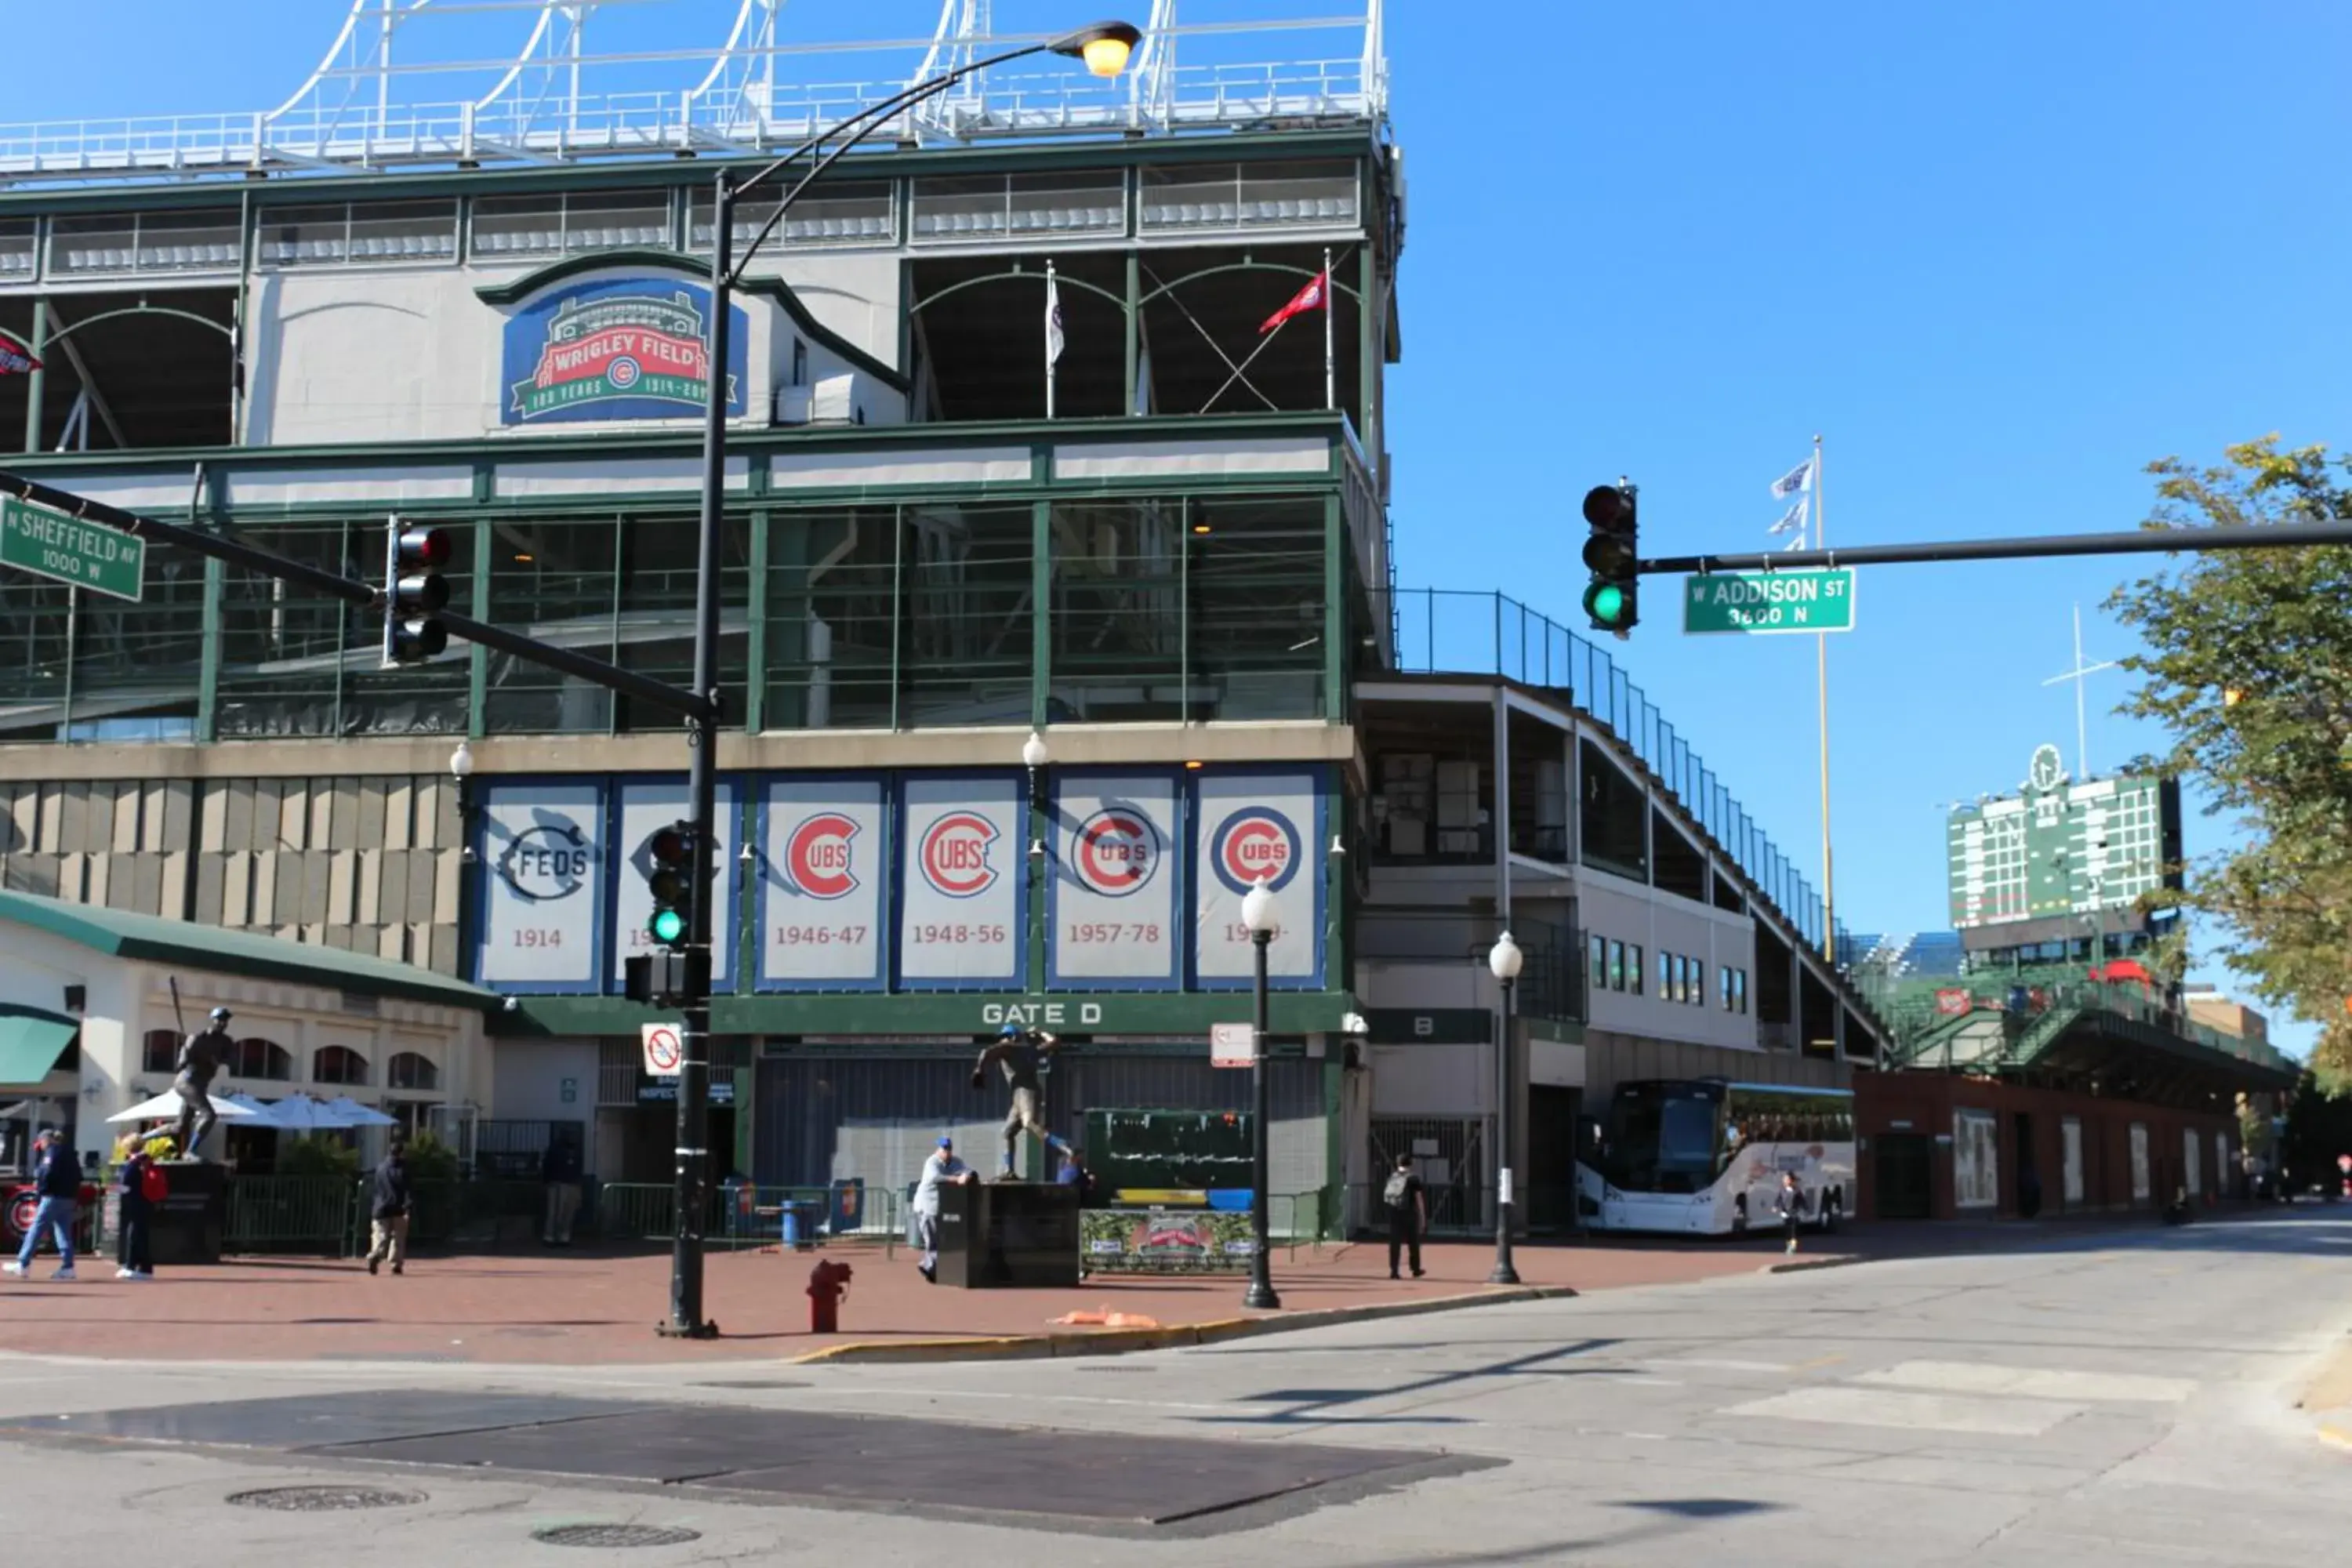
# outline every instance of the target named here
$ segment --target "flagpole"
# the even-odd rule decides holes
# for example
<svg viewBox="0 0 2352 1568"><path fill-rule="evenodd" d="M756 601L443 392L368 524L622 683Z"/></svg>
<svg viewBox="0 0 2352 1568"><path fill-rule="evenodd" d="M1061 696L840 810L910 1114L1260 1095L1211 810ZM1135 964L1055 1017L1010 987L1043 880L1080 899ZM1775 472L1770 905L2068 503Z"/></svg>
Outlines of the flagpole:
<svg viewBox="0 0 2352 1568"><path fill-rule="evenodd" d="M1327 410L1336 410L1336 379L1334 338L1332 260L1330 249L1327 248L1324 253L1324 265L1322 280L1323 311L1325 319L1325 361L1327 400Z"/></svg>
<svg viewBox="0 0 2352 1568"><path fill-rule="evenodd" d="M1046 292L1047 303L1045 322L1046 358L1045 419L1050 423L1055 416L1057 370L1057 358L1054 338L1055 317L1057 306L1057 288L1055 263L1049 259L1046 268Z"/></svg>
<svg viewBox="0 0 2352 1568"><path fill-rule="evenodd" d="M1819 761L1820 777L1822 850L1824 910L1824 942L1832 967L1839 961L1835 942L1833 856L1832 847L1829 721L1826 689L1826 633L1817 634L1817 694L1820 744ZM1813 508L1814 548L1826 550L1825 490L1822 465L1822 437L1817 433L1813 444Z"/></svg>

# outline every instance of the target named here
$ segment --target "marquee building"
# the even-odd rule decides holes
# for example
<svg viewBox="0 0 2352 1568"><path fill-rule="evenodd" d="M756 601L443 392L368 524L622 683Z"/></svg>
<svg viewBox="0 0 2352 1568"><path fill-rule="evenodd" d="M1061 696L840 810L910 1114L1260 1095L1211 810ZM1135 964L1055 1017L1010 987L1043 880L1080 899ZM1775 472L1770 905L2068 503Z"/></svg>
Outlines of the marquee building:
<svg viewBox="0 0 2352 1568"><path fill-rule="evenodd" d="M1579 1109L1622 1078L1705 1074L1843 1084L1883 1031L1829 958L1820 899L1730 792L1601 649L1506 598L1400 590L1391 559L1390 378L1404 370L1407 160L1391 128L1380 0L1300 7L1152 0L1133 69L1112 84L1044 55L907 111L793 206L737 296L727 384L722 882L713 1144L761 1182L905 1181L942 1125L984 1149L1003 1106L967 1087L971 1049L1006 1020L1041 1023L1077 1044L1054 1073L1052 1109L1240 1106L1248 1077L1210 1065L1209 1026L1246 1016L1251 958L1239 893L1270 876L1283 916L1272 950L1276 1192L1326 1226L1344 1224L1392 1151L1437 1161L1455 1223L1477 1223L1492 1195L1498 991L1483 961L1507 926L1527 952L1507 1093L1532 1220L1564 1218ZM712 184L916 77L988 53L989 6L948 0L930 47L813 48L775 0L611 11L549 4L520 14L510 73L467 77L481 42L421 9L394 27L362 3L326 68L276 113L0 132L0 337L39 368L0 378L1 468L373 581L394 515L454 533L454 608L670 681L689 674ZM684 737L664 711L477 646L387 670L373 618L278 580L154 546L131 600L0 568L0 862L8 889L404 963L487 991L487 1071L447 1075L441 1117L484 1149L518 1149L573 1121L605 1181L667 1178L674 1109L643 1065L622 963L647 942L646 841L684 805ZM648 68L624 31L635 10L711 22L707 53L658 91L604 88ZM162 1085L143 1061L82 1054L82 1125ZM928 0L858 7L885 37L929 30ZM999 0L997 33L1051 26L1050 5ZM739 212L738 252L775 211L770 188Z"/></svg>

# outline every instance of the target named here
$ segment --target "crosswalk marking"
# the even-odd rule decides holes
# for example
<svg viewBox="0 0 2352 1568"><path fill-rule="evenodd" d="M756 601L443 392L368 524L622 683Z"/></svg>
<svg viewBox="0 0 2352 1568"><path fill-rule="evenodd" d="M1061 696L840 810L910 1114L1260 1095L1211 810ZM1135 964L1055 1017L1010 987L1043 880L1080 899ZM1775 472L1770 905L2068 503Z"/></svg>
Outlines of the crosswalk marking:
<svg viewBox="0 0 2352 1568"><path fill-rule="evenodd" d="M1858 1374L1855 1383L1885 1387L2082 1402L2178 1403L2189 1398L2197 1385L2193 1380L2146 1375L1920 1360Z"/></svg>

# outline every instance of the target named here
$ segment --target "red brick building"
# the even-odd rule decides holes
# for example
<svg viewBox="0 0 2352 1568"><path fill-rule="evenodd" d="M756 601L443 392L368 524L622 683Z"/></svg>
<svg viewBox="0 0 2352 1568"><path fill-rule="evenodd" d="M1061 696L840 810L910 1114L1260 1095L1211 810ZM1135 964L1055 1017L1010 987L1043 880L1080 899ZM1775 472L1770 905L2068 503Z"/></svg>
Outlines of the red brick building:
<svg viewBox="0 0 2352 1568"><path fill-rule="evenodd" d="M1894 1219L2011 1216L2158 1209L2180 1192L2201 1203L2248 1195L2236 1097L2290 1091L2294 1075L2273 1054L2136 1002L2115 987L2087 985L2038 995L2032 1012L1980 1005L1912 1045L1902 1068L1855 1074L1860 1216Z"/></svg>

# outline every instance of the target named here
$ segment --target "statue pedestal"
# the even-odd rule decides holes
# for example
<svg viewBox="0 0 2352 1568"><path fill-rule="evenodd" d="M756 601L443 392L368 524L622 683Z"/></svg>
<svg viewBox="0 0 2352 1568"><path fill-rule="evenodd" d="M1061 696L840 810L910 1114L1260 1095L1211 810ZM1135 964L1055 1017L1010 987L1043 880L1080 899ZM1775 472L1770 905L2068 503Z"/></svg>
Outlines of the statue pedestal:
<svg viewBox="0 0 2352 1568"><path fill-rule="evenodd" d="M220 1262L226 1226L228 1173L225 1166L203 1161L165 1161L157 1164L169 1183L170 1192L152 1211L150 1242L152 1259L158 1268L212 1265Z"/></svg>
<svg viewBox="0 0 2352 1568"><path fill-rule="evenodd" d="M1071 1185L998 1182L941 1186L937 1283L960 1288L1076 1288L1079 1282L1079 1191Z"/></svg>

